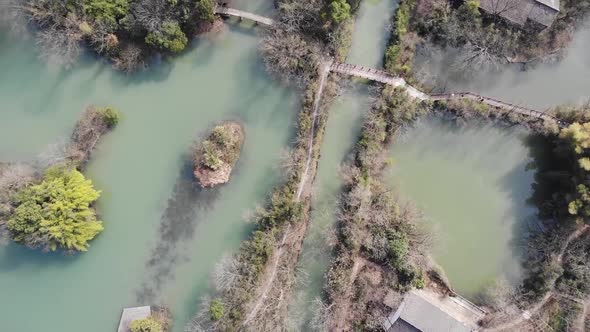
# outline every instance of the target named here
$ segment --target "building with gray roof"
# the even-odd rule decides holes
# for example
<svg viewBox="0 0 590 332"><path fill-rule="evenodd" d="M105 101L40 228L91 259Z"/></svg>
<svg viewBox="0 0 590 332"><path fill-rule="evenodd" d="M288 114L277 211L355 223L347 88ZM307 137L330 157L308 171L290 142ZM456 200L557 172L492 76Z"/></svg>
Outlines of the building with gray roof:
<svg viewBox="0 0 590 332"><path fill-rule="evenodd" d="M559 14L560 8L560 4L559 0L480 0L480 8L490 14L499 16L517 25L523 26L529 22L542 28L551 26Z"/></svg>
<svg viewBox="0 0 590 332"><path fill-rule="evenodd" d="M382 322L383 329L388 332L471 332L477 329L477 320L483 316L484 312L464 299L442 296L427 290L414 290L407 293L399 307L387 317Z"/></svg>

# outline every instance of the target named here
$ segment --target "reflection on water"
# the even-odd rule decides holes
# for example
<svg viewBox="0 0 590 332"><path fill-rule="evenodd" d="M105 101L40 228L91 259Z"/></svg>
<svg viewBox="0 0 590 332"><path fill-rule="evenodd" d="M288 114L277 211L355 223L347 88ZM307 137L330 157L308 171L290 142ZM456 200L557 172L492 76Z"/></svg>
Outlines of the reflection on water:
<svg viewBox="0 0 590 332"><path fill-rule="evenodd" d="M421 78L425 83L446 91L463 91L468 90L512 102L542 109L565 103L575 103L587 100L590 96L588 90L590 83L590 59L587 55L590 51L590 28L585 28L575 33L573 41L567 51L564 59L555 64L542 64L523 72L518 65L513 65L498 73L479 73L474 76L466 75L464 71L453 67L455 50L448 50L443 52L430 50L426 51L427 57L418 55L416 68Z"/></svg>
<svg viewBox="0 0 590 332"><path fill-rule="evenodd" d="M222 255L237 249L251 227L243 222L242 215L261 201L276 183L278 174L274 167L282 150L289 144L297 108L293 93L270 80L257 53L255 32L249 24L234 26L216 37L197 39L192 49L172 60L163 60L149 71L129 77L113 71L105 64L88 56L69 72L49 67L38 60L32 41L12 40L0 33L0 160L30 160L51 144L69 135L81 111L89 104L112 105L121 110L123 117L118 127L101 141L87 169L87 175L102 192L97 208L106 230L93 241L87 253L65 258L31 251L12 245L0 248L0 320L3 331L17 332L46 331L73 332L84 326L84 332L102 332L115 330L123 307L151 304L139 300L153 300L170 305L175 314L175 331L182 331L184 324L195 310L195 302L209 289L208 279L215 263ZM196 134L227 118L242 120L247 134L240 161L230 183L205 193L196 188L189 176L184 156ZM268 1L260 0L249 3L254 7ZM143 289L146 296L139 299Z"/></svg>
<svg viewBox="0 0 590 332"><path fill-rule="evenodd" d="M516 129L502 129L490 124L472 124L463 128L443 119L434 117L424 119L399 137L396 141L391 152L394 163L390 181L400 192L408 196L425 212L427 222L433 227L438 238L433 255L445 271L453 287L463 295L472 297L499 278L505 278L514 283L520 280L519 252L517 238L523 224L534 220L536 210L525 203L531 194L532 173L525 168L529 160L527 148L523 140L526 134Z"/></svg>
<svg viewBox="0 0 590 332"><path fill-rule="evenodd" d="M218 188L203 189L194 178L192 160L189 155L183 159L183 166L177 179L170 199L162 217L158 232L157 242L146 264L146 271L143 277L143 283L138 293L138 303L157 303L161 301L161 292L164 284L173 280L176 265L189 262L189 256L182 246L193 238L197 222L202 219L197 218L197 214L210 208L218 195Z"/></svg>

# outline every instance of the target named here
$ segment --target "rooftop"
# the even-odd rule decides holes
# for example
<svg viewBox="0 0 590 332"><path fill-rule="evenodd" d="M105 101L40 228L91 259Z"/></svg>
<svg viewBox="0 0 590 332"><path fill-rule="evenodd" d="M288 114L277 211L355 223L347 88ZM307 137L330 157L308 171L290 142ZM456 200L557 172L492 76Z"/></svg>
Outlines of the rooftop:
<svg viewBox="0 0 590 332"><path fill-rule="evenodd" d="M145 306L143 307L125 308L123 311L117 332L128 332L130 324L135 320L140 319L148 318L151 314L151 306Z"/></svg>
<svg viewBox="0 0 590 332"><path fill-rule="evenodd" d="M551 26L553 22L556 18L559 12L560 0L480 0L480 8L491 14L500 16L514 23L522 26L529 20L536 22L546 27Z"/></svg>
<svg viewBox="0 0 590 332"><path fill-rule="evenodd" d="M560 0L534 0L537 2L545 5L558 11L560 10Z"/></svg>
<svg viewBox="0 0 590 332"><path fill-rule="evenodd" d="M461 300L446 296L442 296L431 291L425 290L415 290L408 293L405 297L398 310L390 314L388 318L384 320L383 326L387 332L468 332L476 330L477 326L476 322L481 317L482 313L476 309L472 308L470 304L464 304Z"/></svg>

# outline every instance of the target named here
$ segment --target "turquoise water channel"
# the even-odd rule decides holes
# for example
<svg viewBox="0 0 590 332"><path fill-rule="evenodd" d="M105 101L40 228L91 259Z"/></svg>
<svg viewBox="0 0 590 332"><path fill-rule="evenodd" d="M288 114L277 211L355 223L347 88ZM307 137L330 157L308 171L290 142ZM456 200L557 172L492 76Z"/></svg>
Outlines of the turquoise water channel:
<svg viewBox="0 0 590 332"><path fill-rule="evenodd" d="M245 22L215 37L196 39L191 50L172 61L165 61L148 72L127 78L88 56L70 71L49 67L37 59L35 49L30 41L19 41L0 34L0 138L0 161L30 160L50 149L50 145L68 138L77 119L85 107L91 104L116 106L124 115L121 124L101 142L87 169L87 175L103 193L97 207L106 230L92 242L89 252L74 256L42 253L11 244L0 248L0 319L3 331L107 332L115 330L123 307L160 303L169 304L175 315L176 331L182 331L185 323L194 312L199 299L208 290L210 273L221 256L236 249L247 234L250 226L245 223L243 216L265 198L279 178L277 163L282 150L291 143L298 104L293 92L281 87L266 74L256 50L257 38L251 25ZM244 122L247 137L242 155L230 184L205 192L197 189L191 177L187 154L194 138L226 118ZM271 8L262 0L248 2L247 8Z"/></svg>

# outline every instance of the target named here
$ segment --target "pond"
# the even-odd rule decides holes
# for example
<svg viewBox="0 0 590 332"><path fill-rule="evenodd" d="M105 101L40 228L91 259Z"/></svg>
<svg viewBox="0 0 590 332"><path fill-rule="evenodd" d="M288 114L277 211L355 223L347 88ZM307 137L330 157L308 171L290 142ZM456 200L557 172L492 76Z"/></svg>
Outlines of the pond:
<svg viewBox="0 0 590 332"><path fill-rule="evenodd" d="M391 150L393 165L389 180L392 185L407 198L412 200L423 211L426 221L435 237L432 254L437 263L441 265L453 288L462 295L472 299L497 280L504 279L515 285L520 280L520 272L518 241L524 224L535 220L535 208L527 205L527 200L531 195L534 172L527 170L529 152L525 140L527 133L521 130L501 128L489 123L482 123L458 126L449 120L438 117L424 118L403 133L396 140Z"/></svg>
<svg viewBox="0 0 590 332"><path fill-rule="evenodd" d="M266 74L256 50L257 39L251 24L244 22L215 37L196 39L192 49L172 61L165 61L148 72L131 77L123 76L89 56L69 71L49 67L37 59L32 42L15 40L0 34L0 155L2 161L33 160L52 144L68 138L78 117L88 104L113 105L124 113L121 124L101 142L87 169L87 175L103 193L97 207L106 230L91 243L90 251L74 256L40 253L13 244L0 248L0 319L4 331L23 332L47 330L68 332L79 331L82 325L86 332L115 331L123 307L160 303L170 305L175 315L176 331L182 331L185 323L194 312L198 301L208 291L210 273L221 256L235 250L247 235L251 226L244 222L244 215L262 201L279 180L279 171L276 167L282 150L291 143L298 106L294 93L279 86ZM188 155L194 138L203 134L216 123L229 118L243 121L247 140L230 184L206 192L198 189L192 180ZM249 9L272 9L267 0L241 2Z"/></svg>

